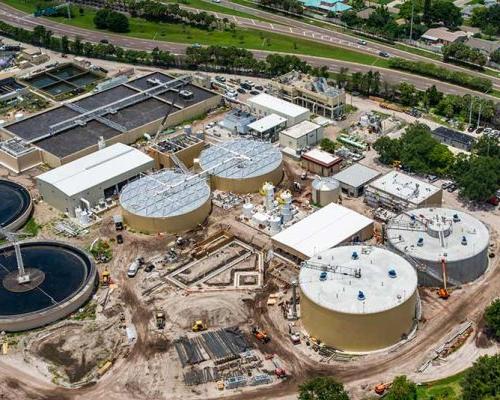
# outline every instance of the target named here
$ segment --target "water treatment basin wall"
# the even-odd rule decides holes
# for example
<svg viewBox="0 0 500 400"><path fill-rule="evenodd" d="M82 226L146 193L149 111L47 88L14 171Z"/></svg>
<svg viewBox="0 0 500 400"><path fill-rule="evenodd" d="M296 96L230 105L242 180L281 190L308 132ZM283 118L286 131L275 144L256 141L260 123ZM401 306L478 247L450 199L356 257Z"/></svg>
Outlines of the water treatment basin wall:
<svg viewBox="0 0 500 400"><path fill-rule="evenodd" d="M17 284L17 265L14 249L11 244L0 247L0 331L21 331L40 327L65 317L81 307L92 295L97 285L97 271L92 257L82 250L65 243L52 241L31 241L20 243L21 253L26 271L30 273L32 280L27 284Z"/></svg>
<svg viewBox="0 0 500 400"><path fill-rule="evenodd" d="M32 200L29 191L22 186L12 181L0 179L0 227L1 227L9 231L15 231L25 224L32 212Z"/></svg>

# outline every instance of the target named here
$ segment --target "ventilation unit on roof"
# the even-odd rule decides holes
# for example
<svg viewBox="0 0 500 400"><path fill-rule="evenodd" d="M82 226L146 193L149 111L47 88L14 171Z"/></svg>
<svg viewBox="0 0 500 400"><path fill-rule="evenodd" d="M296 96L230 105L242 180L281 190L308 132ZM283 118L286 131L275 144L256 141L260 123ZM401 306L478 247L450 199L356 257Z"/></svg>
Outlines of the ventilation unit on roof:
<svg viewBox="0 0 500 400"><path fill-rule="evenodd" d="M192 91L188 90L181 90L179 93L180 97L186 100L193 99L194 95L194 93Z"/></svg>
<svg viewBox="0 0 500 400"><path fill-rule="evenodd" d="M423 237L420 237L417 242L417 246L420 247L422 247L424 243L424 241Z"/></svg>
<svg viewBox="0 0 500 400"><path fill-rule="evenodd" d="M389 277L391 278L395 278L397 277L397 273L396 273L395 269L390 269L388 272Z"/></svg>
<svg viewBox="0 0 500 400"><path fill-rule="evenodd" d="M461 244L465 246L466 244L467 246L467 240L466 236L463 236L461 242Z"/></svg>
<svg viewBox="0 0 500 400"><path fill-rule="evenodd" d="M363 292L364 291L359 291L358 294L357 298L359 299L357 300L363 301L367 298L365 296Z"/></svg>

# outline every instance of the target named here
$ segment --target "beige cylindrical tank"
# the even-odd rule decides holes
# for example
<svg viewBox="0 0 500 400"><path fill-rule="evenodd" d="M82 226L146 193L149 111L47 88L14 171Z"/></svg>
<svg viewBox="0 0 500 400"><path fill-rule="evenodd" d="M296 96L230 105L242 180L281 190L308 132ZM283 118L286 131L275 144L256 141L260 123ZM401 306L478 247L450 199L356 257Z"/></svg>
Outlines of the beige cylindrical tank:
<svg viewBox="0 0 500 400"><path fill-rule="evenodd" d="M146 233L156 233L160 232L177 233L193 229L205 221L211 210L210 187L201 177L176 172L169 170L162 170L152 175L144 177L130 183L124 187L120 195L120 203L122 210L122 215L125 223L135 230Z"/></svg>
<svg viewBox="0 0 500 400"><path fill-rule="evenodd" d="M299 278L300 289L302 294L300 306L302 323L307 332L327 345L348 352L360 353L374 351L392 346L412 332L417 319L419 301L417 289L417 275L412 265L403 258L394 253L382 248L367 246L342 246L325 251L302 265Z"/></svg>
<svg viewBox="0 0 500 400"><path fill-rule="evenodd" d="M323 207L331 203L338 203L339 198L340 194L340 186L338 181L334 179L330 178L316 178L312 183L312 199L313 203Z"/></svg>
<svg viewBox="0 0 500 400"><path fill-rule="evenodd" d="M211 186L215 189L237 193L252 193L260 191L265 182L269 182L275 186L283 179L282 155L280 151L270 143L244 139L230 141L209 147L201 152L199 160L200 167L211 175Z"/></svg>

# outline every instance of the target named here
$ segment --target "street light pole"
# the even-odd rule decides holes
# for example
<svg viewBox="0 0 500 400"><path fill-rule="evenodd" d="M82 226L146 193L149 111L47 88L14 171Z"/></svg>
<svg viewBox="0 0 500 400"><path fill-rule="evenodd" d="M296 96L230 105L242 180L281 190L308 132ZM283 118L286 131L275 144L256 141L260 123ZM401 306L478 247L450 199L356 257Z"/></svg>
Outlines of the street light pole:
<svg viewBox="0 0 500 400"><path fill-rule="evenodd" d="M412 0L411 18L410 25L410 34L409 38L411 42L412 39L413 26L414 12L414 1Z"/></svg>

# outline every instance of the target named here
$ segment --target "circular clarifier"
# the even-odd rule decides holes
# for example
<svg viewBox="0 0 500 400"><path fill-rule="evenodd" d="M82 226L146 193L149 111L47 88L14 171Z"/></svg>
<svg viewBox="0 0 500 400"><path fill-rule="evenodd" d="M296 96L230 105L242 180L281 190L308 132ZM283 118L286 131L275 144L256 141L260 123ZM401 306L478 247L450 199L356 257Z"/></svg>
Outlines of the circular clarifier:
<svg viewBox="0 0 500 400"><path fill-rule="evenodd" d="M83 251L66 243L54 242L35 241L19 243L25 271L30 277L29 282L19 284L17 263L14 247L10 244L0 248L0 330L15 331L30 329L45 325L66 316L77 309L90 298L96 285L96 278L97 274L94 262L89 255Z"/></svg>
<svg viewBox="0 0 500 400"><path fill-rule="evenodd" d="M31 197L27 189L17 183L7 180L0 179L0 227L10 230L15 230L22 226L29 217L32 207Z"/></svg>

